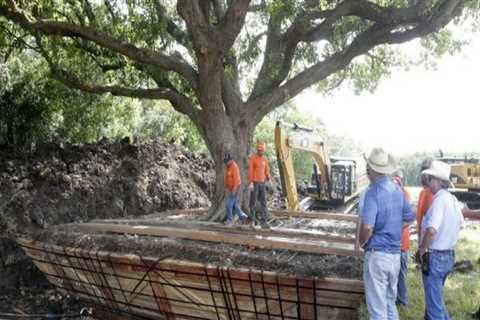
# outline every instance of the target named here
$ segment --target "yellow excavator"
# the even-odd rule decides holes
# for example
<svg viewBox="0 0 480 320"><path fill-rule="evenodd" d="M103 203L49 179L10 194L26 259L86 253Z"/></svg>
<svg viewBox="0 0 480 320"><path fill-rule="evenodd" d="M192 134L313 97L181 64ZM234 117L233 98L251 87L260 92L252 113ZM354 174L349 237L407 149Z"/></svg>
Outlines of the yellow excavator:
<svg viewBox="0 0 480 320"><path fill-rule="evenodd" d="M466 158L468 157L460 158L461 157L455 158L441 157L440 160L449 164L451 168L451 180L455 187L456 188L450 191L457 197L459 201L465 202L471 209L480 209L480 160L476 158Z"/></svg>
<svg viewBox="0 0 480 320"><path fill-rule="evenodd" d="M278 121L275 128L275 145L283 193L286 197L288 209L295 210L329 210L347 212L352 206L352 202L357 199L360 193L368 184L368 180L365 170L365 164L362 159L357 159L341 157L329 157L326 145L322 140L314 134L313 129L294 124L283 123ZM314 162L312 177L310 182L305 191L306 198L300 202L298 193L293 160L295 150L307 152L312 155Z"/></svg>

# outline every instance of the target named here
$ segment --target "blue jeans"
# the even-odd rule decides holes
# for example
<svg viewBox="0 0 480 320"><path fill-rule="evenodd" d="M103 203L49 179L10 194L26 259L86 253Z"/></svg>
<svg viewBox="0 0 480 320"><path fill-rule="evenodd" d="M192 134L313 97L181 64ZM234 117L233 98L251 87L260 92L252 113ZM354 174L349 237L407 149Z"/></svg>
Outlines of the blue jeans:
<svg viewBox="0 0 480 320"><path fill-rule="evenodd" d="M430 250L429 253L429 268L428 272L422 274L425 298L425 303L426 307L425 312L425 320L448 320L450 319L443 297L443 290L445 282L448 276L453 269L455 259L453 250L443 251Z"/></svg>
<svg viewBox="0 0 480 320"><path fill-rule="evenodd" d="M227 223L228 222L233 222L233 215L236 214L238 215L240 220L243 220L247 218L247 216L240 208L238 202L238 196L234 194L229 194L226 199Z"/></svg>
<svg viewBox="0 0 480 320"><path fill-rule="evenodd" d="M399 317L395 302L397 295L397 284L400 267L400 253L389 253L377 251L367 251L364 256L363 277L365 287L366 301L369 314L371 320L398 320Z"/></svg>
<svg viewBox="0 0 480 320"><path fill-rule="evenodd" d="M408 295L406 281L408 268L409 252L407 251L402 251L401 254L400 266L400 270L398 278L397 297L397 302L403 305L407 305L408 303Z"/></svg>

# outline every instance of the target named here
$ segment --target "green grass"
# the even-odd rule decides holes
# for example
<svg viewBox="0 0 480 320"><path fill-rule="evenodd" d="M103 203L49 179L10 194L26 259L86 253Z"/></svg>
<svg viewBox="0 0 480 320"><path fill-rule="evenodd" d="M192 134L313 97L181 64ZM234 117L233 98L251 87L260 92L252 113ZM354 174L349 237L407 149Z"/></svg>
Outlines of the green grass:
<svg viewBox="0 0 480 320"><path fill-rule="evenodd" d="M445 287L444 294L445 300L451 319L460 320L465 320L472 319L471 314L480 308L480 225L475 225L467 228L461 231L461 238L456 248L456 261L465 260L470 260L474 265L474 272L462 273L455 272L448 277ZM414 262L410 262L407 279L408 291L410 303L407 307L399 307L400 319L423 319L424 311L424 303L423 286L421 278L421 273ZM361 309L361 314L360 319L368 319L365 304ZM411 254L415 252L417 246L416 242L412 241Z"/></svg>

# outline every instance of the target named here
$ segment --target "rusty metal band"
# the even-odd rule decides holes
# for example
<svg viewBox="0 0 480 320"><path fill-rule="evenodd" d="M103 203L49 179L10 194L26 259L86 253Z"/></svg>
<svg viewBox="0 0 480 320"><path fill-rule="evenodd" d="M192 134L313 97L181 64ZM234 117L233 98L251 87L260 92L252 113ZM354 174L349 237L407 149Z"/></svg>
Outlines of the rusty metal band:
<svg viewBox="0 0 480 320"><path fill-rule="evenodd" d="M219 310L218 309L214 293L211 282L208 272L208 270L206 266L204 266L204 270L205 276L207 280L208 285L211 296L212 301L214 306L217 318L217 320L220 320Z"/></svg>
<svg viewBox="0 0 480 320"><path fill-rule="evenodd" d="M265 301L266 311L269 320L271 319L269 308L268 299L268 297L266 291L264 280L264 274L262 270L261 273L261 280L263 292L263 297Z"/></svg>

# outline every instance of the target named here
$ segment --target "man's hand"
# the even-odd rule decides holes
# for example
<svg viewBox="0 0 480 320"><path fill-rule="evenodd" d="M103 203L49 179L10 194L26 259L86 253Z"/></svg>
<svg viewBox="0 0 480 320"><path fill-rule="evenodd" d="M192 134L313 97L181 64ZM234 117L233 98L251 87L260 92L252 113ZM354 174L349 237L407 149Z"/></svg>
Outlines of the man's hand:
<svg viewBox="0 0 480 320"><path fill-rule="evenodd" d="M420 247L417 251L415 255L415 259L418 264L423 264L423 257L427 250L428 249Z"/></svg>
<svg viewBox="0 0 480 320"><path fill-rule="evenodd" d="M373 228L372 226L361 223L359 237L359 243L362 248L364 248L364 247L372 235L373 233Z"/></svg>
<svg viewBox="0 0 480 320"><path fill-rule="evenodd" d="M254 188L253 183L252 181L248 186L248 189L250 192L253 191Z"/></svg>
<svg viewBox="0 0 480 320"><path fill-rule="evenodd" d="M432 227L428 227L425 232L423 238L416 255L416 259L418 263L422 264L423 262L423 256L430 246L435 236L436 232L436 230Z"/></svg>
<svg viewBox="0 0 480 320"><path fill-rule="evenodd" d="M237 188L236 188L231 192L232 196L238 197L240 189L238 186Z"/></svg>

